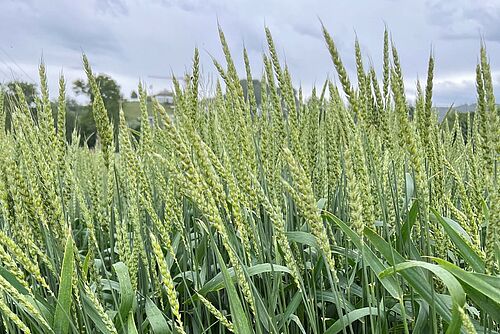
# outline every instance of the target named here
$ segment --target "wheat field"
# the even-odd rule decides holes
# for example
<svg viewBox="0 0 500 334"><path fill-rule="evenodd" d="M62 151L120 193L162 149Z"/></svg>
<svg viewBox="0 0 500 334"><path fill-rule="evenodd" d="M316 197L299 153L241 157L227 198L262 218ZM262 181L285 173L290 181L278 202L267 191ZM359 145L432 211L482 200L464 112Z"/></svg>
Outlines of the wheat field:
<svg viewBox="0 0 500 334"><path fill-rule="evenodd" d="M141 133L131 132L121 111L117 141L88 59L83 55L83 65L95 97L92 106L99 139L95 149L80 147L76 130L70 143L65 136L65 80L61 76L57 110L52 111L44 64L40 65L40 93L35 114L30 110L20 88L10 111L4 108L3 94L0 105L0 329L4 333L344 333L495 333L500 329L500 217L497 166L500 149L500 119L495 100L486 48L481 46L476 67L477 110L463 121L439 122L432 100L434 59L430 56L426 82L417 82L417 96L413 106L407 97L398 53L386 31L383 37L383 58L378 77L374 67L365 65L357 39L355 43L356 79L349 78L332 37L323 26L326 47L338 76L329 80L305 98L301 89L295 90L287 65L280 61L269 29L265 31L268 49L263 56L263 74L251 71L247 52L243 49L246 73L238 73L222 30L218 30L225 60L212 60L220 78L211 97L200 96L200 56L197 49L185 85L174 79L175 109L171 115L156 101L150 122L145 89L140 83ZM252 84L245 92L240 84L240 75L250 82L261 79L260 104ZM11 118L10 128L4 126L7 112Z"/></svg>

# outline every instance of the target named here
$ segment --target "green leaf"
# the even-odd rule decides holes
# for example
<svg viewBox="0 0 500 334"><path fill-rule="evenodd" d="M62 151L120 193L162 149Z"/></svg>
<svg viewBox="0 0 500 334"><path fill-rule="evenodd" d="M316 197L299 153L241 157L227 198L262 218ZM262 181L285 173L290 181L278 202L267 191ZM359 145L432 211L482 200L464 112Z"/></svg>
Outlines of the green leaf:
<svg viewBox="0 0 500 334"><path fill-rule="evenodd" d="M420 267L428 270L432 272L443 281L451 295L452 301L452 318L446 333L451 334L456 333L460 331L462 321L459 312L459 308L463 308L466 300L466 295L459 281L448 271L438 265L420 261L415 261L412 260L397 264L393 267L389 268L380 274L381 277L389 275L415 267Z"/></svg>
<svg viewBox="0 0 500 334"><path fill-rule="evenodd" d="M134 321L134 317L132 312L128 315L127 326L127 334L138 334L138 332Z"/></svg>
<svg viewBox="0 0 500 334"><path fill-rule="evenodd" d="M321 198L317 203L317 208L322 211L325 206L327 202L327 198Z"/></svg>
<svg viewBox="0 0 500 334"><path fill-rule="evenodd" d="M69 231L66 243L61 272L60 277L60 282L56 309L55 311L53 327L56 334L64 334L68 333L71 317L70 313L72 300L72 280L74 272L74 256L73 239L71 233Z"/></svg>
<svg viewBox="0 0 500 334"><path fill-rule="evenodd" d="M500 322L500 277L493 276L477 273L468 272L447 261L438 258L430 257L442 267L454 275L462 284L462 286L467 294L478 306L489 314L495 321Z"/></svg>
<svg viewBox="0 0 500 334"><path fill-rule="evenodd" d="M338 320L331 326L326 330L324 334L335 334L341 332L345 328L355 321L366 316L371 315L377 315L377 308L371 307L364 307L366 308L357 309L350 312L342 317L342 320Z"/></svg>
<svg viewBox="0 0 500 334"><path fill-rule="evenodd" d="M54 308L49 309L50 305L49 307L43 303L45 302L46 304L46 300L41 300L35 299L31 296L29 295L25 295L26 299L31 302L31 304L35 305L36 308L38 308L43 317L46 319L48 324L52 324L53 322L53 316Z"/></svg>
<svg viewBox="0 0 500 334"><path fill-rule="evenodd" d="M28 291L19 281L13 274L2 266L0 266L0 275L4 278L15 288L22 294L24 295L28 295Z"/></svg>
<svg viewBox="0 0 500 334"><path fill-rule="evenodd" d="M112 265L116 273L120 288L120 301L119 312L116 317L115 324L118 330L123 326L127 317L133 306L134 300L134 290L132 287L128 270L127 266L123 262L119 262Z"/></svg>
<svg viewBox="0 0 500 334"><path fill-rule="evenodd" d="M425 301L432 305L434 304L436 310L442 317L445 322L450 323L452 320L452 315L444 299L435 292L427 277L421 271L416 268L410 268L401 272L401 275ZM364 233L373 246L378 250L391 265L396 265L399 263L405 262L405 259L396 251L383 239L371 229L365 227Z"/></svg>
<svg viewBox="0 0 500 334"><path fill-rule="evenodd" d="M299 328L302 334L306 334L307 333L303 325L298 317L294 314L293 313L290 317L291 319Z"/></svg>
<svg viewBox="0 0 500 334"><path fill-rule="evenodd" d="M83 277L86 277L90 266L93 262L94 255L92 251L89 251L85 257L84 260L82 267L82 273Z"/></svg>
<svg viewBox="0 0 500 334"><path fill-rule="evenodd" d="M333 303L331 304L337 304L338 302L335 295L336 294L331 291L317 291L315 295L317 301ZM339 307L344 308L348 313L356 308L347 300L342 300L339 306Z"/></svg>
<svg viewBox="0 0 500 334"><path fill-rule="evenodd" d="M302 231L289 231L285 233L289 241L298 243L309 246L318 250L319 248L315 237L311 233ZM359 258L359 252L352 250L347 250L343 247L335 246L331 247L332 252L337 254L346 256L350 258L355 259Z"/></svg>
<svg viewBox="0 0 500 334"><path fill-rule="evenodd" d="M463 238L463 233L457 227L458 224L452 224L448 221L443 219L439 213L435 210L431 209L438 222L442 225L445 230L447 234L456 246L458 250L463 257L466 262L477 272L484 273L485 271L485 265L483 261L480 257L466 242Z"/></svg>
<svg viewBox="0 0 500 334"><path fill-rule="evenodd" d="M231 313L231 317L234 326L234 330L236 334L249 334L253 333L250 326L249 321L245 312L242 305L235 286L233 281L233 277L231 276L217 247L215 243L212 240L212 244L215 250L216 256L222 271L225 287L227 292L227 296L229 301Z"/></svg>
<svg viewBox="0 0 500 334"><path fill-rule="evenodd" d="M339 226L341 230L345 233L358 249L363 249L364 254L364 259L363 259L366 263L377 275L381 272L387 268L377 257L372 251L369 247L364 247L364 246L360 237L342 221L332 214L326 211L323 211L323 217ZM381 279L381 283L390 294L394 298L399 299L400 294L400 290L399 285L395 279L391 277Z"/></svg>
<svg viewBox="0 0 500 334"><path fill-rule="evenodd" d="M444 221L450 225L453 229L467 241L472 243L472 239L465 230L459 223L454 220L447 217L442 217Z"/></svg>
<svg viewBox="0 0 500 334"><path fill-rule="evenodd" d="M416 220L418 213L418 201L414 201L410 210L408 214L407 220L403 225L401 229L403 244L407 244L411 235L411 231L416 221Z"/></svg>
<svg viewBox="0 0 500 334"><path fill-rule="evenodd" d="M419 306L419 310L415 323L414 330L413 328L414 333L420 333L429 332L429 328L427 327L429 315L429 305L426 301L422 300L418 301Z"/></svg>
<svg viewBox="0 0 500 334"><path fill-rule="evenodd" d="M451 273L457 278L462 281L470 285L474 286L477 291L487 296L500 305L500 277L492 276L484 274L468 272L449 262L439 258L429 257L438 263L442 267Z"/></svg>
<svg viewBox="0 0 500 334"><path fill-rule="evenodd" d="M264 302L257 289L252 282L250 282L252 289L256 307L257 317L260 322L264 327L266 332L274 333L278 333L278 329L276 327L277 322L275 318L274 320L269 313Z"/></svg>
<svg viewBox="0 0 500 334"><path fill-rule="evenodd" d="M279 265L267 263L259 264L249 267L245 268L249 277L263 273L270 272L282 272L291 273L290 269L287 267ZM206 295L207 293L219 290L225 287L224 278L223 273L219 273L213 278L204 285L198 292L198 293L202 295ZM233 282L236 280L234 268L228 268L228 275L232 278ZM196 298L196 296L193 297Z"/></svg>
<svg viewBox="0 0 500 334"><path fill-rule="evenodd" d="M88 318L90 318L97 328L99 333L107 334L111 334L111 333L107 328L98 312L95 307L93 303L86 294L83 294L82 302L84 315L85 314Z"/></svg>
<svg viewBox="0 0 500 334"><path fill-rule="evenodd" d="M170 334L171 332L170 328L167 322L162 313L158 308L154 302L152 302L150 298L146 298L146 311L147 319L149 322L154 333L157 334Z"/></svg>
<svg viewBox="0 0 500 334"><path fill-rule="evenodd" d="M405 173L405 177L406 191L405 190L406 197L406 201L409 202L412 197L413 197L415 188L413 178L410 173Z"/></svg>
<svg viewBox="0 0 500 334"><path fill-rule="evenodd" d="M302 295L300 291L297 291L292 299L288 304L284 312L281 316L281 320L279 322L278 327L279 331L282 327L284 325L290 320L290 316L294 313L301 303L302 301Z"/></svg>
<svg viewBox="0 0 500 334"><path fill-rule="evenodd" d="M300 231L290 231L285 233L289 241L297 242L314 248L318 249L318 245L316 239L311 233Z"/></svg>

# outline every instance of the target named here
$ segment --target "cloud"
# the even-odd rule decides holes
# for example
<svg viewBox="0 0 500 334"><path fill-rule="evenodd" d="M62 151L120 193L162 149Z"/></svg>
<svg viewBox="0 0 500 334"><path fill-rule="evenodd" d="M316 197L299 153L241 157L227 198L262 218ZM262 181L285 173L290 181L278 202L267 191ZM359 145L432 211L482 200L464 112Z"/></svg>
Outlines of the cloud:
<svg viewBox="0 0 500 334"><path fill-rule="evenodd" d="M315 39L319 39L322 40L322 36L321 31L319 27L319 25L313 25L309 23L303 22L299 22L297 23L292 25L293 30L299 34L302 35Z"/></svg>
<svg viewBox="0 0 500 334"><path fill-rule="evenodd" d="M167 7L176 7L188 12L204 12L208 11L215 12L226 10L228 9L228 2L220 0L219 1L215 0L207 0L203 1L199 0L155 0Z"/></svg>
<svg viewBox="0 0 500 334"><path fill-rule="evenodd" d="M78 53L84 52L96 55L101 54L107 54L105 55L115 54L121 51L121 46L114 36L112 31L101 26L89 26L83 27L80 25L69 25L68 22L49 20L45 20L40 24L41 30L37 33L40 37L45 39L52 46L56 45L63 48L69 49Z"/></svg>
<svg viewBox="0 0 500 334"><path fill-rule="evenodd" d="M182 75L190 70L194 48L199 47L203 77L208 81L218 79L210 55L224 63L217 31L217 20L222 25L240 76L245 75L242 53L243 45L247 48L254 77L259 79L262 74L262 52L267 52L264 26L271 29L281 62L287 62L295 86L302 85L307 95L314 85L320 86L326 77L336 78L335 70L322 37L319 16L333 37L353 83L355 79L354 39L356 32L361 44L366 68L371 60L377 72L381 73L384 21L388 25L399 52L403 71L409 82L407 87L412 90L417 77L425 78L430 44L434 47L436 58L435 79L435 102L446 105L450 101L466 100L472 103L475 98L474 82L464 84L452 75L474 71L481 34L487 40L492 69L498 73L500 63L492 56L500 54L500 42L499 9L498 0L485 0L478 2L473 0L410 2L387 0L378 1L376 6L369 0L350 2L318 0L276 0L260 1L228 0L91 0L87 1L53 0L50 6L43 0L3 0L0 15L0 29L6 33L0 35L0 81L9 81L13 76L37 78L37 66L42 54L48 66L50 88L57 92L57 77L63 67L68 76L68 82L84 75L81 63L82 50L87 54L95 71L111 74L119 80L124 96L128 96L140 78L152 85L152 91L170 87L172 82L151 78L150 76Z"/></svg>
<svg viewBox="0 0 500 334"><path fill-rule="evenodd" d="M486 0L482 1L466 0L449 1L435 0L427 1L427 7L429 22L442 28L441 38L457 40L464 39L469 39L478 40L481 36L487 41L497 42L500 43L500 27L498 23L500 19L500 4L498 1Z"/></svg>
<svg viewBox="0 0 500 334"><path fill-rule="evenodd" d="M113 15L113 16L126 15L130 12L128 12L128 7L125 1L123 0L100 0L95 2L95 6L97 11L103 13Z"/></svg>

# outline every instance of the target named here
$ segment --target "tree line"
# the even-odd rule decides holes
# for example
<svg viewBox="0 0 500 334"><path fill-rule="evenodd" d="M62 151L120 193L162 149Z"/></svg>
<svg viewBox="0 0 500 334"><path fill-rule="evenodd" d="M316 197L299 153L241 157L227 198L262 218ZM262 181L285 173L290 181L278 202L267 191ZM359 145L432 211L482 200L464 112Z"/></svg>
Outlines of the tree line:
<svg viewBox="0 0 500 334"><path fill-rule="evenodd" d="M86 96L89 100L90 104L81 104L74 98L67 98L66 103L66 138L70 143L74 129L80 134L80 144L91 147L95 147L96 137L96 127L92 112L92 104L94 97L87 80L77 79L72 84L72 89L76 96ZM11 81L6 84L0 85L4 98L4 105L6 121L6 128L10 131L12 108L19 105L15 102L19 100L16 86L22 90L29 108L32 113L36 118L37 103L41 100L35 83L20 81ZM106 74L98 74L96 78L109 117L114 125L118 125L120 103L123 99L118 83L111 77ZM57 104L54 100L52 103L52 110L55 120L57 111Z"/></svg>

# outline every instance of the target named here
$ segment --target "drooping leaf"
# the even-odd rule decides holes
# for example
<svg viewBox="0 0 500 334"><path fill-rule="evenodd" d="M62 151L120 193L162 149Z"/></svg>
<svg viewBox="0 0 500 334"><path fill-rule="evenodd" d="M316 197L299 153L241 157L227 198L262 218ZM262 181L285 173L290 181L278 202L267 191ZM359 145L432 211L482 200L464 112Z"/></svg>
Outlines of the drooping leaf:
<svg viewBox="0 0 500 334"><path fill-rule="evenodd" d="M340 332L351 324L355 321L369 315L378 315L378 311L377 308L371 307L365 307L360 309L356 309L343 316L342 322L339 318L332 326L330 326L325 332L325 334L336 334Z"/></svg>
<svg viewBox="0 0 500 334"><path fill-rule="evenodd" d="M278 265L272 265L269 263L262 263L264 264L259 264L246 268L248 276L252 276L257 275L262 273L273 272L282 272L291 273L290 269L284 266ZM198 292L199 294L204 295L210 292L216 291L221 289L225 287L224 278L223 273L219 273L213 278L204 285ZM228 274L234 282L236 280L234 268L228 268Z"/></svg>
<svg viewBox="0 0 500 334"><path fill-rule="evenodd" d="M452 309L452 317L450 322L449 320L449 326L446 332L448 334L456 333L460 331L462 321L458 310L464 306L466 299L466 295L459 281L449 272L438 265L420 261L415 261L411 260L405 262L399 263L392 267L387 269L379 275L382 277L387 275L391 275L397 272L402 272L414 267L420 267L428 270L434 273L438 277L439 277L446 286L451 296L453 304Z"/></svg>
<svg viewBox="0 0 500 334"><path fill-rule="evenodd" d="M496 321L500 321L500 277L498 277L477 273L468 272L460 268L449 262L442 259L431 257L437 263L452 274L461 282L462 286L469 297L480 307Z"/></svg>
<svg viewBox="0 0 500 334"><path fill-rule="evenodd" d="M436 310L441 316L445 322L450 323L452 320L452 315L448 306L444 300L433 290L432 284L429 283L428 279L423 272L414 267L400 272L400 274L416 292L420 294L423 299L427 301L431 305L435 305ZM370 242L392 266L405 262L405 259L397 252L383 239L372 230L368 228L364 228L364 233Z"/></svg>

